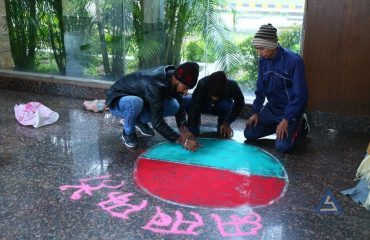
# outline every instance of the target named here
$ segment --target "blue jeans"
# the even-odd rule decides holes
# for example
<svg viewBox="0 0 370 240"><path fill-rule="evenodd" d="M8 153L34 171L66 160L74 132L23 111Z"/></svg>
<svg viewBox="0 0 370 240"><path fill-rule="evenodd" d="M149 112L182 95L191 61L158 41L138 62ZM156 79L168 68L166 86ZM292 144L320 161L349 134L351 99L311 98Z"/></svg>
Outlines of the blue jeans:
<svg viewBox="0 0 370 240"><path fill-rule="evenodd" d="M257 126L248 128L246 127L244 131L244 135L247 140L256 140L263 137L276 133L276 129L278 125L281 120L281 116L275 116L268 107L264 107L260 112ZM275 139L275 149L280 152L288 152L294 148L300 141L304 137L307 135L307 132L302 131L306 124L302 122L302 117L297 119L295 118L288 122L288 137L285 136L283 139Z"/></svg>
<svg viewBox="0 0 370 240"><path fill-rule="evenodd" d="M201 107L201 113L204 113L216 116L218 116L217 125L217 130L222 125L234 108L234 102L232 99L224 98L215 104L217 105L212 106L211 104L204 103ZM190 109L192 96L188 95L183 98L184 108L187 114L188 114ZM198 136L200 132L200 125L194 127L190 127L189 130L196 136ZM229 122L230 125L233 122Z"/></svg>
<svg viewBox="0 0 370 240"><path fill-rule="evenodd" d="M123 129L127 135L135 133L135 124L138 120L144 124L151 122L151 118L148 107L144 107L144 103L143 99L137 96L125 96L120 98L115 107L110 108L112 115L118 118L122 118L124 122ZM169 99L165 99L162 101L163 107L163 117L174 116L178 112L179 108L179 104L177 100L173 98Z"/></svg>

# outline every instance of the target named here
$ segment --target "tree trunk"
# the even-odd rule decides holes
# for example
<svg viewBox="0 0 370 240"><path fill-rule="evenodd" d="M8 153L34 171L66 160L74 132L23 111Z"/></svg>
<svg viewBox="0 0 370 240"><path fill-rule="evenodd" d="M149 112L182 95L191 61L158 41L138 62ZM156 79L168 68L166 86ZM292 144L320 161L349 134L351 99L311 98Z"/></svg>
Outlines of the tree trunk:
<svg viewBox="0 0 370 240"><path fill-rule="evenodd" d="M109 63L108 52L105 38L105 34L104 30L105 30L104 24L101 17L101 11L100 7L99 0L95 0L96 14L97 21L96 21L98 29L100 42L100 49L102 56L104 72L106 76L111 74L110 65Z"/></svg>
<svg viewBox="0 0 370 240"><path fill-rule="evenodd" d="M36 10L36 1L34 0L29 0L29 6L30 16L28 20L28 26L29 30L28 35L28 54L27 69L33 70L35 66L35 53L37 37L37 28L36 21L37 23Z"/></svg>
<svg viewBox="0 0 370 240"><path fill-rule="evenodd" d="M65 75L66 73L66 56L65 52L64 35L64 29L63 14L62 1L60 0L55 0L50 2L52 9L55 14L58 21L58 28L54 29L53 25L49 21L49 26L50 42L53 52L55 60L59 70L60 75Z"/></svg>
<svg viewBox="0 0 370 240"><path fill-rule="evenodd" d="M123 24L124 24L122 20L124 17L125 9L124 9L122 4L112 4L113 8L112 12L110 13L113 15L112 22L112 43L113 41L112 48L112 73L113 77L117 80L125 74L124 69L124 59L125 55L123 39L123 35L124 29Z"/></svg>

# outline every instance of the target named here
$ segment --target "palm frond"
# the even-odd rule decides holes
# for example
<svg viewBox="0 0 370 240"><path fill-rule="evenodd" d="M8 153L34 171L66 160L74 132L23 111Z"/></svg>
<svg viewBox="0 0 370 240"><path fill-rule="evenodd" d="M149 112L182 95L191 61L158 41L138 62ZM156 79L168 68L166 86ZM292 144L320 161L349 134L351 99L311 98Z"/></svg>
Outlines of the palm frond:
<svg viewBox="0 0 370 240"><path fill-rule="evenodd" d="M163 48L161 43L157 41L148 39L140 43L139 47L138 45L138 50L137 54L139 57L140 58L145 59L149 59L154 58L160 54Z"/></svg>

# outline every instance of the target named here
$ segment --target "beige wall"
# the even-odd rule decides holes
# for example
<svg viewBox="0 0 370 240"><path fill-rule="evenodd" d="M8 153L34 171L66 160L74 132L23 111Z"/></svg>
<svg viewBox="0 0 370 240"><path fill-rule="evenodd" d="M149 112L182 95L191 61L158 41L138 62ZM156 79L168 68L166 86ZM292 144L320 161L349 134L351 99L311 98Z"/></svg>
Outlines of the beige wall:
<svg viewBox="0 0 370 240"><path fill-rule="evenodd" d="M5 0L0 0L0 69L10 69L14 66L12 58L10 45L9 40L9 36L6 21Z"/></svg>

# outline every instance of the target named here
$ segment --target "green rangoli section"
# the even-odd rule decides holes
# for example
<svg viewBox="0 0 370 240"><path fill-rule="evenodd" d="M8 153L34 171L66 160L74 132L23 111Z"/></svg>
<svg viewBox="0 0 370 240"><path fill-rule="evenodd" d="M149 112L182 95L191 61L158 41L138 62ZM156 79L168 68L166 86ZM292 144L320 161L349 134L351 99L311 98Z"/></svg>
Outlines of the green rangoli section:
<svg viewBox="0 0 370 240"><path fill-rule="evenodd" d="M285 178L286 176L282 166L279 161L271 155L256 147L245 144L243 144L230 140L225 140L200 138L199 140L200 144L207 147L201 147L197 152L186 151L181 145L168 142L158 145L144 153L143 157L151 159L156 159L164 161L208 167L228 170L245 175L255 175L281 178Z"/></svg>

